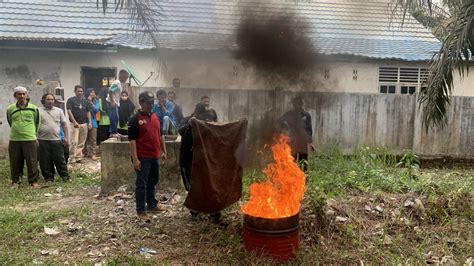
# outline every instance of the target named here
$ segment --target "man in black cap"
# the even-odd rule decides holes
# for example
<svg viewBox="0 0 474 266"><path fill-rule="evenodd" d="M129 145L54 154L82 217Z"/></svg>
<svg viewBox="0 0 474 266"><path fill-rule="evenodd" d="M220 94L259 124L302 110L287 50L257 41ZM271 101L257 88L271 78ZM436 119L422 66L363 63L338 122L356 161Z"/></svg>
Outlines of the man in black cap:
<svg viewBox="0 0 474 266"><path fill-rule="evenodd" d="M135 193L136 201L136 207L137 215L142 219L146 221L150 220L149 212L160 212L165 210L158 206L158 201L156 198L156 186L159 180L159 174L160 158L166 161L167 154L164 137L160 131L160 121L158 117L152 110L154 102L154 97L153 93L146 91L139 95L140 110L133 116L129 119L128 133L128 137L130 144L131 155L134 168L137 174Z"/></svg>

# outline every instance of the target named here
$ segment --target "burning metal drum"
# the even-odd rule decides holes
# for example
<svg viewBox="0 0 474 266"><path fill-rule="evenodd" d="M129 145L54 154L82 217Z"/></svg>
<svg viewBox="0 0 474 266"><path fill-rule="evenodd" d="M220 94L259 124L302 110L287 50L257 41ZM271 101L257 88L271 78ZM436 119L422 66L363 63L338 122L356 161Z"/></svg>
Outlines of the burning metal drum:
<svg viewBox="0 0 474 266"><path fill-rule="evenodd" d="M296 257L296 254L299 247L299 212L297 214L289 217L281 218L264 218L256 217L244 214L243 231L244 244L247 251L253 252L258 256L270 256L279 262L287 261Z"/></svg>

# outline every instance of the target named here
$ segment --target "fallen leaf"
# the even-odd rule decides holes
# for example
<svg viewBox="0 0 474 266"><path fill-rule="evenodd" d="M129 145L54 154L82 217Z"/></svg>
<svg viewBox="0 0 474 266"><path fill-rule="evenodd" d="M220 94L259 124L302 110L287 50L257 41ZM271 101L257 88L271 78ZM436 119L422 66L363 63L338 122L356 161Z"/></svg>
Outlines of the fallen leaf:
<svg viewBox="0 0 474 266"><path fill-rule="evenodd" d="M41 255L49 255L49 250L41 250Z"/></svg>
<svg viewBox="0 0 474 266"><path fill-rule="evenodd" d="M366 211L370 212L372 210L370 206L369 205L365 205L364 208Z"/></svg>
<svg viewBox="0 0 474 266"><path fill-rule="evenodd" d="M336 222L345 222L349 219L347 217L337 216L336 217Z"/></svg>
<svg viewBox="0 0 474 266"><path fill-rule="evenodd" d="M49 227L44 226L44 230L45 234L50 235L56 235L60 234L60 231L56 228L47 228Z"/></svg>
<svg viewBox="0 0 474 266"><path fill-rule="evenodd" d="M329 210L326 210L325 214L327 215L325 216L330 216L330 217L334 215L335 215L335 211L331 209L327 209Z"/></svg>
<svg viewBox="0 0 474 266"><path fill-rule="evenodd" d="M410 207L414 205L414 202L409 199L407 199L404 204L405 207Z"/></svg>
<svg viewBox="0 0 474 266"><path fill-rule="evenodd" d="M51 197L54 196L50 193L45 193L44 196L47 197Z"/></svg>
<svg viewBox="0 0 474 266"><path fill-rule="evenodd" d="M383 240L383 244L385 245L389 245L392 244L392 240L390 236L389 235L385 235Z"/></svg>
<svg viewBox="0 0 474 266"><path fill-rule="evenodd" d="M383 212L383 208L381 206L377 205L375 208L375 210L381 213Z"/></svg>

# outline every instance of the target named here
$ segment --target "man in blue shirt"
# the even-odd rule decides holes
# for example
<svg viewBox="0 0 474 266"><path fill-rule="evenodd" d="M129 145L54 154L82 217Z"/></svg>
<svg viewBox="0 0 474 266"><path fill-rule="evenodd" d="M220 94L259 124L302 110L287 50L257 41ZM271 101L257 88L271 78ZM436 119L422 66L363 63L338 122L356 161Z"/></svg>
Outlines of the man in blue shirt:
<svg viewBox="0 0 474 266"><path fill-rule="evenodd" d="M161 129L162 135L175 135L176 129L176 121L174 115L173 116L174 107L173 103L167 99L167 94L165 90L159 89L156 94L158 101L154 104L153 111L159 117L161 125Z"/></svg>

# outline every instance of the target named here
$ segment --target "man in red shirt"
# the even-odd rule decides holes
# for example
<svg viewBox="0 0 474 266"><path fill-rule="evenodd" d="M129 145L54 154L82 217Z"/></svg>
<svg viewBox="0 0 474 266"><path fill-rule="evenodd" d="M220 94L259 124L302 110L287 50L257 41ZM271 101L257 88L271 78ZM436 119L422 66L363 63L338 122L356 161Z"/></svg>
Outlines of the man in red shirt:
<svg viewBox="0 0 474 266"><path fill-rule="evenodd" d="M164 137L160 132L160 122L158 116L152 112L154 101L154 97L153 93L147 91L140 94L139 97L140 110L133 116L129 119L128 134L128 138L130 142L131 155L134 168L137 174L135 193L136 201L136 209L138 217L145 220L150 220L147 212L160 212L165 210L158 206L158 202L156 198L156 186L159 180L159 174L160 158L166 161L167 155Z"/></svg>

